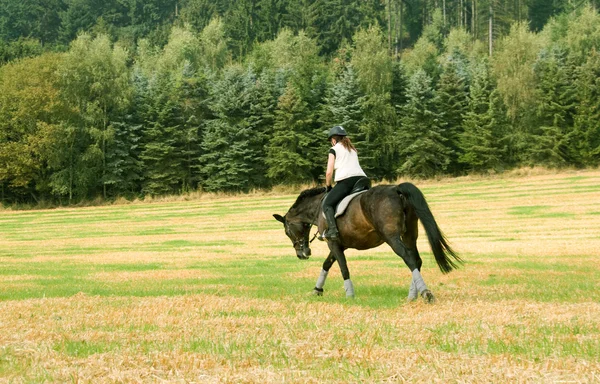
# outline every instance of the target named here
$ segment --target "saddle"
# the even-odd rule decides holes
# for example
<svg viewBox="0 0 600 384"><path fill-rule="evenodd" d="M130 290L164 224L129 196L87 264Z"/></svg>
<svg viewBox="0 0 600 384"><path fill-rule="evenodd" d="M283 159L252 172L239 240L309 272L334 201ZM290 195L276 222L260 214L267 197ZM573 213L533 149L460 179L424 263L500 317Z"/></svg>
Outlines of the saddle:
<svg viewBox="0 0 600 384"><path fill-rule="evenodd" d="M337 204L335 212L335 216L336 218L343 215L347 208L350 203L354 198L370 189L371 185L371 180L367 177L363 177L356 182L349 195L344 198Z"/></svg>

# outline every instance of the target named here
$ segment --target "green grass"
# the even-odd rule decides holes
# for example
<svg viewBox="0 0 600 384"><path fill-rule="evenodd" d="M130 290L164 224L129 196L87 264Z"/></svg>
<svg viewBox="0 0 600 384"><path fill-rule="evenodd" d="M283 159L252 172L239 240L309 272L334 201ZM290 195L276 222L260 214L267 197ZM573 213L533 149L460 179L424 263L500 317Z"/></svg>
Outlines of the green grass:
<svg viewBox="0 0 600 384"><path fill-rule="evenodd" d="M570 324L563 324L551 326L546 325L525 329L520 325L491 326L487 324L479 324L475 326L450 322L428 330L432 333L427 343L433 348L437 348L445 352L475 355L489 354L500 355L507 354L535 361L539 361L548 356L555 358L594 358L600 355L600 341L592 339L582 341L578 340L578 335L599 334L598 328L594 326L589 326L574 318ZM471 333L473 337L466 339L461 336L466 333Z"/></svg>
<svg viewBox="0 0 600 384"><path fill-rule="evenodd" d="M555 373L549 366L557 362L576 362L579 370L594 366L600 358L600 326L593 312L600 301L600 266L596 244L579 252L571 251L569 246L597 238L599 203L588 197L597 189L592 176L556 177L542 186L526 179L514 184L506 180L460 181L422 188L444 231L467 264L449 275L442 275L427 247L421 247L423 277L438 299L437 304L406 303L411 273L400 258L386 246L364 252L348 251L348 262L356 293L355 300L346 300L339 268L335 265L327 281L323 298L310 295L326 254L324 243L313 242L313 257L307 261L298 260L280 225L270 214L286 212L296 196L229 199L225 201L178 202L44 211L8 212L0 215L0 305L12 310L3 317L21 339L0 338L0 381L31 382L77 381L77 367L105 359L108 369L123 356L140 358L125 369L152 372L163 363L163 375L145 380L177 381L177 367L167 366L173 356L184 355L192 361L212 361L216 372L251 374L261 369L288 373L278 381L353 382L399 381L411 378L402 367L415 360L438 381L510 381L511 376L468 376L472 357L480 360L478 368L484 372L491 361L503 360L517 375L523 366L540 373L533 381ZM580 194L581 213L572 212L559 199ZM446 356L467 366L464 377L454 365L438 366L435 359ZM30 350L62 364L62 371L38 365L44 360ZM568 308L555 319L545 309ZM201 302L207 297L218 303L205 309ZM182 308L164 304L179 301L189 299ZM154 304L161 303L167 310L152 313ZM591 377L574 374L575 381L586 382ZM35 339L38 326L49 333ZM20 333L27 319L35 326ZM461 251L473 242L479 244L475 250ZM197 370L184 379L197 380ZM222 380L231 382L240 377L230 376ZM142 304L149 309L137 312ZM426 361L428 352L435 356Z"/></svg>
<svg viewBox="0 0 600 384"><path fill-rule="evenodd" d="M116 342L112 343L98 342L95 343L84 340L64 340L54 345L53 350L71 357L83 358L98 354L114 351L119 348L120 344Z"/></svg>
<svg viewBox="0 0 600 384"><path fill-rule="evenodd" d="M287 254L277 258L261 259L243 258L233 261L191 261L185 265L177 268L168 263L89 264L80 262L61 261L53 262L5 262L0 272L0 276L27 276L23 281L0 285L0 300L17 300L46 297L66 297L82 292L90 295L109 296L148 296L181 295L199 293L214 293L217 286L219 294L241 297L276 299L291 295L301 300L312 300L304 296L312 287L316 279L321 261L317 259L303 262ZM484 288L492 286L497 290L507 292L499 296L491 295L486 300L493 301L522 298L543 302L577 302L591 300L600 301L600 290L596 289L600 278L600 268L583 265L571 265L567 262L557 263L531 257L519 262L499 260L485 263L484 267L492 271L518 271L507 276L491 273L483 278L470 280L472 287L478 286ZM350 304L375 308L390 308L403 304L408 291L409 272L400 259L390 253L381 255L357 256L349 259L351 271L354 263L361 262L365 265L361 271L354 270L353 274L358 298ZM175 278L156 281L150 278L111 282L100 280L96 277L98 273L158 271L182 272L186 270L197 272L198 278ZM153 246L149 245L142 249L170 252L182 249L228 245L220 242L202 243L175 240ZM323 300L334 301L341 299L341 281L338 275L330 279L325 287L327 294ZM289 277L310 266L315 272L314 278L293 279ZM424 253L425 269L430 276L435 266L430 254ZM367 271L370 262L386 279L374 278ZM78 252L93 253L100 250L83 249L73 249L72 254ZM483 264L473 262L472 267ZM458 275L453 281L460 282Z"/></svg>

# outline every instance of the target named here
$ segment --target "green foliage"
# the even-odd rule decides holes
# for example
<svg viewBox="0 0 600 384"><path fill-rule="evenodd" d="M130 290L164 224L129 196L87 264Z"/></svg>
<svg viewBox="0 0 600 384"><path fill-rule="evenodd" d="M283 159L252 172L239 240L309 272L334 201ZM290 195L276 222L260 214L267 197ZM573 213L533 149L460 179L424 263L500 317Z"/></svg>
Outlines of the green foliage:
<svg viewBox="0 0 600 384"><path fill-rule="evenodd" d="M407 100L406 95L406 90L408 86L408 78L404 67L401 62L397 61L393 63L392 70L392 76L390 96L392 106L396 111L398 113Z"/></svg>
<svg viewBox="0 0 600 384"><path fill-rule="evenodd" d="M212 71L216 71L224 66L228 57L227 42L224 29L224 25L221 19L217 18L211 20L209 24L203 29L200 35L200 51L201 59L205 66L209 67Z"/></svg>
<svg viewBox="0 0 600 384"><path fill-rule="evenodd" d="M61 56L54 54L48 54L35 58L27 59L4 66L0 74L0 183L9 187L16 201L22 196L28 196L37 199L36 194L47 194L50 176L48 167L52 167L51 159L60 148L55 147L58 137L50 133L58 129L61 119L68 119L72 112L63 102L60 96L60 90L57 72L61 65Z"/></svg>
<svg viewBox="0 0 600 384"><path fill-rule="evenodd" d="M183 4L181 10L181 17L185 24L189 25L196 31L201 31L214 19L222 15L227 6L223 0L186 0Z"/></svg>
<svg viewBox="0 0 600 384"><path fill-rule="evenodd" d="M355 45L352 54L352 64L357 71L358 79L364 93L369 95L374 94L380 95L389 93L391 88L392 68L392 60L387 51L381 31L378 28L372 27L366 30L360 30L354 37Z"/></svg>
<svg viewBox="0 0 600 384"><path fill-rule="evenodd" d="M573 56L577 58L577 64L583 64L591 51L600 51L600 16L597 10L588 5L579 11L570 13L567 17L567 28L564 40Z"/></svg>
<svg viewBox="0 0 600 384"><path fill-rule="evenodd" d="M113 47L107 36L99 36L93 39L89 35L83 34L74 41L70 50L66 53L60 72L62 94L67 103L77 108L78 114L71 122L79 134L72 139L77 141L81 151L73 155L80 158L88 176L80 180L78 187L82 197L90 196L99 182L103 189L103 195L106 199L106 184L111 177L107 172L106 158L108 149L114 140L114 127L110 124L129 102L130 95L129 72L127 68L127 53L117 45ZM74 185L70 185L68 190L72 191ZM70 200L73 192L69 192Z"/></svg>
<svg viewBox="0 0 600 384"><path fill-rule="evenodd" d="M58 36L61 20L59 15L63 4L62 0L32 0L28 2L12 0L0 0L0 40L4 40L8 42L24 39L30 39L39 41L42 45L55 42Z"/></svg>
<svg viewBox="0 0 600 384"><path fill-rule="evenodd" d="M531 141L536 129L536 116L534 112L537 102L536 79L532 68L545 41L545 36L533 34L522 24L515 24L511 29L510 34L499 41L497 49L491 59L492 76L496 79L496 87L501 97L512 125L512 131L508 136L512 164L527 163L528 154Z"/></svg>
<svg viewBox="0 0 600 384"><path fill-rule="evenodd" d="M43 52L43 48L40 42L37 40L29 38L20 38L17 40L8 42L0 39L0 65L17 59L29 57L34 57L39 55Z"/></svg>
<svg viewBox="0 0 600 384"><path fill-rule="evenodd" d="M200 174L202 178L202 189L209 191L247 191L252 185L253 168L262 163L263 155L263 148L261 144L266 142L264 133L259 131L264 128L260 121L250 120L253 106L250 96L256 86L256 77L252 71L245 72L238 67L233 66L226 69L222 78L211 87L212 91L210 109L215 118L208 121L204 134L202 144L202 154L200 158Z"/></svg>
<svg viewBox="0 0 600 384"><path fill-rule="evenodd" d="M359 86L356 74L352 65L348 64L340 75L334 81L328 91L325 100L324 111L322 117L324 127L331 127L335 125L343 125L349 133L358 133L362 118L363 113L362 108L364 101L364 96ZM354 144L359 144L356 139Z"/></svg>
<svg viewBox="0 0 600 384"><path fill-rule="evenodd" d="M439 52L435 44L428 40L422 37L416 43L413 48L405 51L402 55L402 60L409 76L411 76L416 72L422 69L431 77L437 77L439 74L439 64L437 60L438 58Z"/></svg>
<svg viewBox="0 0 600 384"><path fill-rule="evenodd" d="M448 145L448 138L444 135L446 127L437 106L437 102L431 78L421 69L411 77L407 93L408 100L401 119L402 125L399 134L401 164L399 172L406 175L422 177L430 177L443 173L450 164L452 151Z"/></svg>
<svg viewBox="0 0 600 384"><path fill-rule="evenodd" d="M484 63L474 66L469 92L468 107L463 119L463 131L459 136L459 142L460 154L458 160L470 171L481 173L491 170L500 170L504 163L503 158L505 150L504 137L506 128L505 113L501 99L491 79L488 66Z"/></svg>
<svg viewBox="0 0 600 384"><path fill-rule="evenodd" d="M559 167L568 164L578 164L578 151L573 151L569 142L574 139L572 134L573 128L573 115L575 111L575 102L576 90L574 86L574 69L565 51L557 46L555 46L541 52L539 57L534 66L537 87L539 91L537 99L538 104L537 115L540 132L534 132L528 151L528 155L532 164L542 164Z"/></svg>
<svg viewBox="0 0 600 384"><path fill-rule="evenodd" d="M307 103L300 98L299 93L290 82L284 92L279 98L275 115L275 122L267 150L266 164L269 166L267 174L271 180L286 183L305 183L312 180L311 168L315 159L308 157L310 145L314 142L311 131L312 121L306 117L310 116ZM326 152L323 151L322 160L324 165L326 160Z"/></svg>
<svg viewBox="0 0 600 384"><path fill-rule="evenodd" d="M358 136L361 140L357 143L361 148L360 159L361 165L369 177L380 180L383 179L393 180L397 177L396 167L398 160L398 136L396 136L395 131L398 125L398 117L394 108L391 104L389 92L383 95L379 94L369 95L365 97L364 102L362 106L364 115L362 123L359 129L360 134Z"/></svg>
<svg viewBox="0 0 600 384"><path fill-rule="evenodd" d="M579 68L575 85L578 96L577 100L578 104L574 118L574 127L572 135L573 147L577 152L581 160L581 165L588 166L596 166L600 165L600 53L593 50L587 61L583 66Z"/></svg>
<svg viewBox="0 0 600 384"><path fill-rule="evenodd" d="M399 73L388 53L383 36L379 29L372 27L358 31L354 38L355 45L351 52L351 64L356 69L358 82L364 96L361 101L361 105L363 117L359 129L357 140L358 148L362 147L361 156L361 164L370 177L378 179L395 177L395 171L394 167L397 151L393 133L397 123L397 118L391 99L392 85L397 87L401 84L391 82L394 78L398 80ZM400 91L396 87L394 95L397 96Z"/></svg>
<svg viewBox="0 0 600 384"><path fill-rule="evenodd" d="M313 2L309 7L309 13L308 22L310 35L318 41L321 52L325 56L333 54L340 45L345 41L351 41L356 32L360 29L383 24L383 7L381 2L373 1L328 0Z"/></svg>
<svg viewBox="0 0 600 384"><path fill-rule="evenodd" d="M248 69L246 76L250 77L249 89L246 93L249 101L249 109L246 120L248 121L249 135L250 135L248 144L250 150L253 155L247 162L251 168L249 186L253 187L264 188L273 184L267 176L268 170L268 164L266 163L267 149L275 120L275 112L279 95L282 90L280 90L276 80L276 75L272 72L264 71L258 78L254 79L254 73Z"/></svg>
<svg viewBox="0 0 600 384"><path fill-rule="evenodd" d="M526 121L536 101L535 86L535 79L533 71L533 65L543 44L542 37L529 32L526 26L522 24L517 24L512 27L510 34L500 42L491 62L494 76L497 80L497 87L508 110L509 117L516 122Z"/></svg>
<svg viewBox="0 0 600 384"><path fill-rule="evenodd" d="M187 192L195 189L241 191L284 183L318 182L323 176L327 147L324 131L334 124L344 124L359 150L363 167L373 179L395 179L399 172L417 177L487 171L526 165L587 167L599 165L598 90L600 31L596 0L583 7L561 0L553 0L544 13L538 1L479 0L472 2L441 2L439 10L429 2L327 0L323 1L247 0L237 2L194 0L175 1L91 0L35 0L26 4L15 0L0 0L0 192L4 202L72 203L101 196L106 199ZM489 58L488 26L492 25L492 52ZM528 14L534 30L529 29L525 19Z"/></svg>
<svg viewBox="0 0 600 384"><path fill-rule="evenodd" d="M458 161L460 154L459 138L463 131L463 118L467 110L468 100L468 64L465 57L462 56L458 50L453 55L449 55L443 69L438 85L437 96L438 109L445 126L443 133L447 140L447 145L451 151L451 157L448 172L452 174L458 174L462 171Z"/></svg>

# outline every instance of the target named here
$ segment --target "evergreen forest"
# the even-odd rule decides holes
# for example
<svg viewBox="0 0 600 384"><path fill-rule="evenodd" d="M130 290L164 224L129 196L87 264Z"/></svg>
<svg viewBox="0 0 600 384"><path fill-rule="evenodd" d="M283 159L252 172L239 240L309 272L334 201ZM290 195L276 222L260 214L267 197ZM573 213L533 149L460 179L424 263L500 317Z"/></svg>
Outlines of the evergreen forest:
<svg viewBox="0 0 600 384"><path fill-rule="evenodd" d="M282 185L323 183L328 145L325 132L334 125L343 125L349 132L367 174L375 180L395 180L400 177L422 178L496 172L529 166L586 168L600 166L600 0L145 0L0 0L0 197L3 205L75 204L96 199L137 198L203 191L242 192Z"/></svg>

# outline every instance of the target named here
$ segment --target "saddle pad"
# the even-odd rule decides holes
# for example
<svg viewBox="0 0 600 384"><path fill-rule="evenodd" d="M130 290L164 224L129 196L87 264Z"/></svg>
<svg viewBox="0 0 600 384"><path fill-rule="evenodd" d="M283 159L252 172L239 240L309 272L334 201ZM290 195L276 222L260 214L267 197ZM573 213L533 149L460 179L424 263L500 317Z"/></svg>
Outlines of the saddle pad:
<svg viewBox="0 0 600 384"><path fill-rule="evenodd" d="M337 218L345 213L345 211L352 200L357 196L368 191L369 190L363 190L349 195L340 201L336 207L335 217ZM325 217L324 215L323 213L323 217Z"/></svg>

